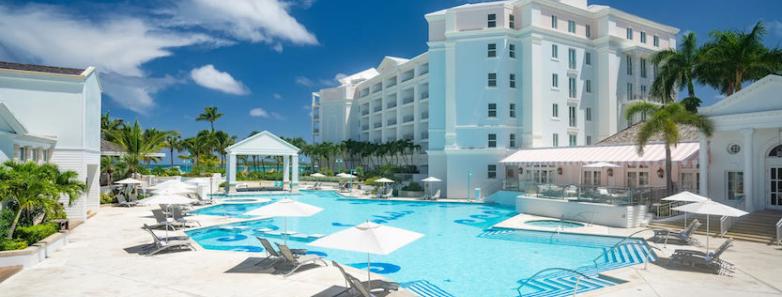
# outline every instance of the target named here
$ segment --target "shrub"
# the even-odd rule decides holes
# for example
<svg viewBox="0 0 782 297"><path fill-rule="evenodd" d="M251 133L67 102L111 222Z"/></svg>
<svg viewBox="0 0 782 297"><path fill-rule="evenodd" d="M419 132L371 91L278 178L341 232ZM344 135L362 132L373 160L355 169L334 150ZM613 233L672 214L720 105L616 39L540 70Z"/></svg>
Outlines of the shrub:
<svg viewBox="0 0 782 297"><path fill-rule="evenodd" d="M0 212L0 238L5 238L9 230L14 218L14 212L11 210L7 208L3 208Z"/></svg>
<svg viewBox="0 0 782 297"><path fill-rule="evenodd" d="M416 182L412 182L407 185L403 187L402 188L403 191L406 191L419 192L424 190L422 186L418 183Z"/></svg>
<svg viewBox="0 0 782 297"><path fill-rule="evenodd" d="M55 224L50 223L41 224L32 226L26 226L17 228L16 233L16 238L23 240L28 244L26 245L31 245L57 232L59 227Z"/></svg>
<svg viewBox="0 0 782 297"><path fill-rule="evenodd" d="M16 239L12 239L0 238L0 251L19 250L24 249L28 247L28 245L24 240Z"/></svg>
<svg viewBox="0 0 782 297"><path fill-rule="evenodd" d="M100 204L112 204L116 202L115 200L115 196L109 193L101 193L100 200Z"/></svg>

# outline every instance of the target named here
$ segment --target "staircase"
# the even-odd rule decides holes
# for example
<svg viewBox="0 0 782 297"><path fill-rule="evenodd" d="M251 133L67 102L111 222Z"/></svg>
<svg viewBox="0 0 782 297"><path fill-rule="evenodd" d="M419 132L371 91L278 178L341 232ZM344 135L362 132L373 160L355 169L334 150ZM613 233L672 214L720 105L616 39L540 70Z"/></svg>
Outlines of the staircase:
<svg viewBox="0 0 782 297"><path fill-rule="evenodd" d="M757 211L739 218L734 223L725 235L725 237L748 241L763 243L771 243L776 241L776 234L775 225L782 217L782 211L764 210ZM682 229L684 225L683 219L679 220L662 222L654 222L649 225L653 227L671 229ZM695 233L706 235L706 216L697 216L687 215L688 224L692 219L696 218L703 224ZM714 216L710 216L710 230L712 235L719 234L720 222L720 217Z"/></svg>

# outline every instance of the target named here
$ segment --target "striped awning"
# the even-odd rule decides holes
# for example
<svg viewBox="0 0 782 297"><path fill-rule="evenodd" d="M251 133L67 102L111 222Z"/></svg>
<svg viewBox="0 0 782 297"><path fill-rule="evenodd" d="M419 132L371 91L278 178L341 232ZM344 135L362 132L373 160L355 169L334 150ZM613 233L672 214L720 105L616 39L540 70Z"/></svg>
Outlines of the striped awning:
<svg viewBox="0 0 782 297"><path fill-rule="evenodd" d="M601 162L618 163L656 163L665 161L665 149L664 144L650 144L645 146L643 155L639 154L636 145L595 146L528 149L519 150L501 161L501 163L512 164L520 164L524 163L543 164L577 163L580 164ZM689 142L687 143L681 143L671 148L671 156L673 162L689 161L697 158L697 153L699 149L699 143L695 142Z"/></svg>

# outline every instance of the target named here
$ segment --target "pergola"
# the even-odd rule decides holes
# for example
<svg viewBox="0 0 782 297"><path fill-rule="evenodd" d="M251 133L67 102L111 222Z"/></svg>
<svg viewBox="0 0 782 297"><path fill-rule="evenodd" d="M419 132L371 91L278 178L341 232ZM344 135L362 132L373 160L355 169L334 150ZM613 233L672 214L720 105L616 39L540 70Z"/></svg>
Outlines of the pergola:
<svg viewBox="0 0 782 297"><path fill-rule="evenodd" d="M298 154L300 149L278 137L272 133L267 131L263 131L242 140L227 148L228 160L226 164L227 187L236 183L236 160L238 155L283 156L283 186L289 185L292 187L298 184L299 178Z"/></svg>

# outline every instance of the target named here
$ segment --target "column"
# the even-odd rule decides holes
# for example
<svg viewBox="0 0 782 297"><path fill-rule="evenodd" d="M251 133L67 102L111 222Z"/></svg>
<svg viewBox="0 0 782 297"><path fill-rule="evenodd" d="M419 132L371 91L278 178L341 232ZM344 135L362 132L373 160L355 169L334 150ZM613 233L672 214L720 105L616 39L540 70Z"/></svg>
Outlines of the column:
<svg viewBox="0 0 782 297"><path fill-rule="evenodd" d="M294 186L298 185L299 179L299 172L300 174L299 165L299 160L297 155L293 156L292 157L292 171L291 176L292 174L291 190Z"/></svg>
<svg viewBox="0 0 782 297"><path fill-rule="evenodd" d="M748 128L741 131L743 135L743 144L741 149L744 156L744 168L743 177L745 200L744 210L750 212L753 210L754 188L753 183L753 175L754 171L753 160L753 141L754 129Z"/></svg>
<svg viewBox="0 0 782 297"><path fill-rule="evenodd" d="M226 164L227 168L226 169L226 193L228 193L228 188L229 190L232 183L233 185L236 181L236 154L232 153L228 153L228 161Z"/></svg>
<svg viewBox="0 0 782 297"><path fill-rule="evenodd" d="M290 156L285 155L287 156L283 156L283 188L287 185L289 184L289 178L290 172L289 168L290 164Z"/></svg>
<svg viewBox="0 0 782 297"><path fill-rule="evenodd" d="M698 159L699 173L699 193L700 195L708 197L708 191L709 187L708 183L709 177L709 157L710 143L704 134L700 133L700 142Z"/></svg>

